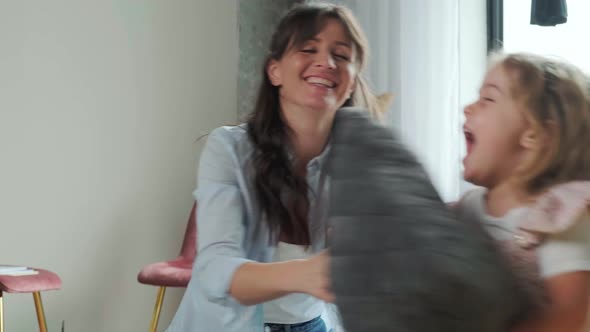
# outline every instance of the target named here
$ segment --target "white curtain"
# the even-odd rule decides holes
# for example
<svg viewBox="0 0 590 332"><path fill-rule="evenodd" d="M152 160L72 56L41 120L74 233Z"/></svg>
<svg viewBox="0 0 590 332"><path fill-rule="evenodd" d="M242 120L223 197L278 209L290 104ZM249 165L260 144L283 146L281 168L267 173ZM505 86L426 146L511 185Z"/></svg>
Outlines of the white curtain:
<svg viewBox="0 0 590 332"><path fill-rule="evenodd" d="M463 119L461 106L476 98L479 84L485 70L486 24L486 0L330 0L350 7L359 19L369 39L371 56L367 75L376 93L391 92L395 97L387 121L402 137L422 161L441 197L446 201L455 201L466 187L462 179L461 159L464 149L461 127ZM335 306L330 306L326 315L336 332L342 332Z"/></svg>
<svg viewBox="0 0 590 332"><path fill-rule="evenodd" d="M356 14L369 38L371 49L371 57L368 72L368 77L376 93L391 92L396 96L387 119L422 162L443 199L449 201L457 199L461 190L461 170L462 138L461 128L462 112L459 103L459 0L342 0L340 2L351 8Z"/></svg>

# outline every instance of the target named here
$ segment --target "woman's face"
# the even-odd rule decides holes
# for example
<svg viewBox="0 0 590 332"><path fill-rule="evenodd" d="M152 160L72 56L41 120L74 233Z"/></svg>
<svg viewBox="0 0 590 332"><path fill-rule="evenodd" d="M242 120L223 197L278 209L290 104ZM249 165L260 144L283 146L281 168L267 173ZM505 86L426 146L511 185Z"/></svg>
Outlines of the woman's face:
<svg viewBox="0 0 590 332"><path fill-rule="evenodd" d="M271 83L279 88L280 101L282 109L295 108L311 109L316 111L333 112L340 108L350 96L354 88L357 72L356 51L354 46L341 23L335 19L328 19L323 29L312 39L305 42L300 46L293 46L288 49L280 60L273 60L268 64L267 73Z"/></svg>

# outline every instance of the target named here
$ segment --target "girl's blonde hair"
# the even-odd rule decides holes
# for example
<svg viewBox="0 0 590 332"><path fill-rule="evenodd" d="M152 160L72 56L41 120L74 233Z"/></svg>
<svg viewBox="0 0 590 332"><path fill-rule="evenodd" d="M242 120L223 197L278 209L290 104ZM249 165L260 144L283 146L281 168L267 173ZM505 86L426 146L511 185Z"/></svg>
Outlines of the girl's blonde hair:
<svg viewBox="0 0 590 332"><path fill-rule="evenodd" d="M511 83L511 95L522 107L526 119L530 122L538 137L542 138L542 144L533 160L525 166L518 179L530 193L538 193L556 184L577 180L590 180L590 78L579 69L566 62L526 53L496 54L492 56L492 65L501 65L509 76Z"/></svg>

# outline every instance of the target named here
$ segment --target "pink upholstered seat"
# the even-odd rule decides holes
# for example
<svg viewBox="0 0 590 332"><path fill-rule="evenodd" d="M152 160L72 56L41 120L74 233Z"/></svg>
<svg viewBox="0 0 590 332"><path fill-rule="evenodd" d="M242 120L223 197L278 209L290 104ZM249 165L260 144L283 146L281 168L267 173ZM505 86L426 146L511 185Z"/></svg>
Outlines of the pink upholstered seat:
<svg viewBox="0 0 590 332"><path fill-rule="evenodd" d="M34 300L39 328L39 332L47 332L47 327L40 291L56 290L61 288L62 284L61 280L58 275L53 272L42 269L32 268L38 272L38 274L32 275L11 276L5 275L0 275L0 331L4 331L3 300L3 293L32 293Z"/></svg>
<svg viewBox="0 0 590 332"><path fill-rule="evenodd" d="M174 259L162 262L153 263L146 266L142 269L138 275L138 280L140 283L157 286L176 287L186 287L191 277L193 263L196 253L196 203L194 203L187 224L182 245L179 256Z"/></svg>
<svg viewBox="0 0 590 332"><path fill-rule="evenodd" d="M12 276L0 275L0 290L7 293L30 293L51 290L56 290L61 288L61 280L58 275L50 271L34 268L39 273L35 275Z"/></svg>
<svg viewBox="0 0 590 332"><path fill-rule="evenodd" d="M150 264L142 268L138 275L137 279L141 283L155 286L159 286L159 290L149 332L156 331L166 287L186 287L191 278L193 262L196 255L196 236L197 232L196 225L196 209L197 205L195 201L192 207L185 231L184 237L179 256L174 259Z"/></svg>
<svg viewBox="0 0 590 332"><path fill-rule="evenodd" d="M138 275L138 281L143 284L158 286L175 287L186 287L191 277L191 273L193 262L193 260L185 257L180 257L169 261L153 263L144 267Z"/></svg>

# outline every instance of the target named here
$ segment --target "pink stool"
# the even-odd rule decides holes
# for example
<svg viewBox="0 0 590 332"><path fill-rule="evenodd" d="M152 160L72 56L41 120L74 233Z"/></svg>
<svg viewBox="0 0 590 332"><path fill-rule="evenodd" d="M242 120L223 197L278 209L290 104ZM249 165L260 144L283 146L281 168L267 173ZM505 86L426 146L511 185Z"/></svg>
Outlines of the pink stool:
<svg viewBox="0 0 590 332"><path fill-rule="evenodd" d="M193 262L195 258L196 252L196 201L193 206L188 220L180 253L178 257L172 260L150 264L142 268L138 276L138 281L143 284L159 286L156 302L150 327L150 332L156 332L166 287L186 287L191 278Z"/></svg>
<svg viewBox="0 0 590 332"><path fill-rule="evenodd" d="M3 293L32 293L34 300L39 326L39 330L42 332L47 332L47 329L40 291L56 290L61 288L61 281L58 275L50 271L33 268L39 273L34 275L11 276L5 275L0 275L0 332L4 332L3 301Z"/></svg>

